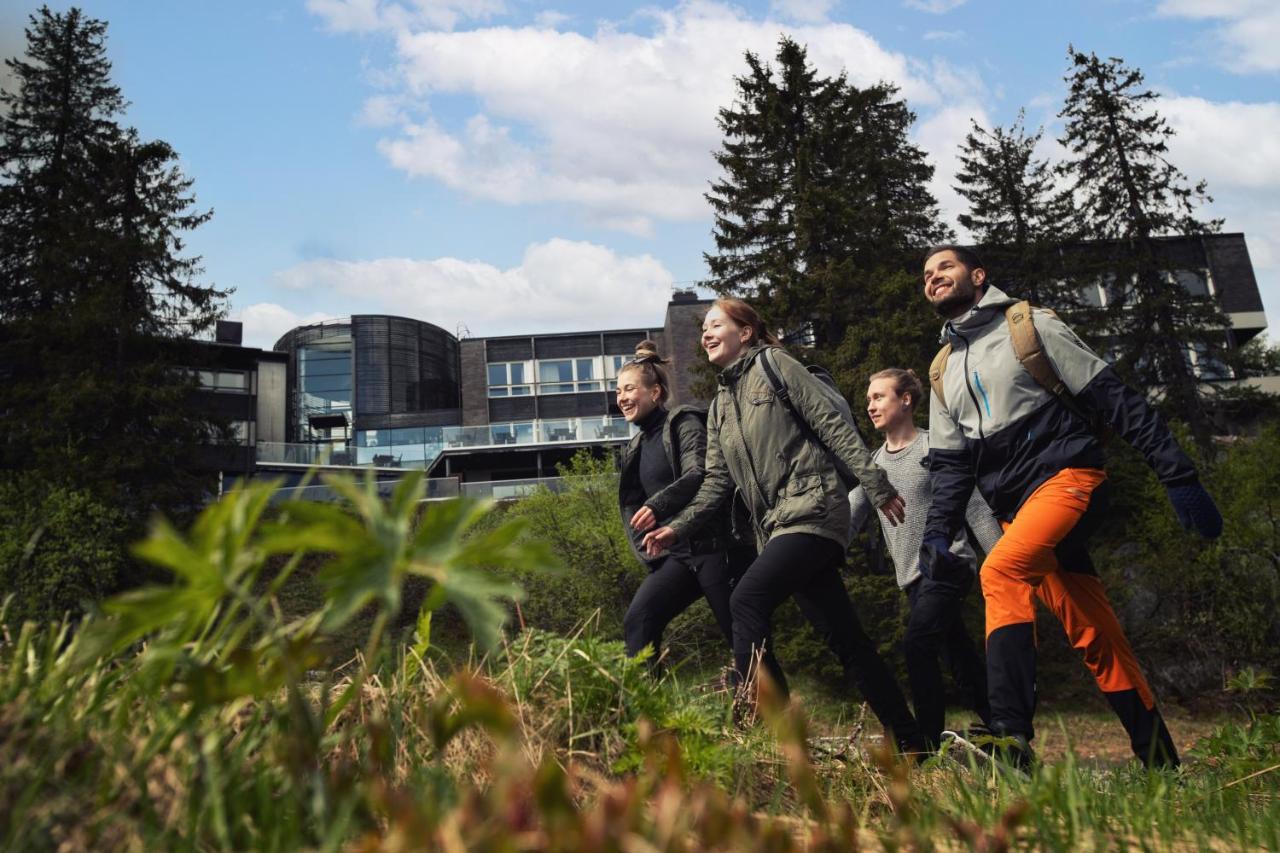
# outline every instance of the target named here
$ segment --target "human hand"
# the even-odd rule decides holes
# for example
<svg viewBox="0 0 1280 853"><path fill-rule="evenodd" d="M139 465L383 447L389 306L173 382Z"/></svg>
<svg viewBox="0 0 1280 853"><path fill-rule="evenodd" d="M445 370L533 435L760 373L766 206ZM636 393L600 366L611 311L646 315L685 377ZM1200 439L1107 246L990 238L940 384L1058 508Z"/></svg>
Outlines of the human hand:
<svg viewBox="0 0 1280 853"><path fill-rule="evenodd" d="M968 569L963 565L963 561L950 550L951 544L946 538L938 534L932 534L924 539L921 549L919 569L922 575L931 579L938 579L943 578L961 569Z"/></svg>
<svg viewBox="0 0 1280 853"><path fill-rule="evenodd" d="M677 534L672 528L665 526L646 533L642 541L642 547L647 556L655 557L675 544L677 539Z"/></svg>
<svg viewBox="0 0 1280 853"><path fill-rule="evenodd" d="M1208 539L1215 539L1222 534L1224 521L1221 514L1211 496L1198 481L1166 487L1170 501L1181 526L1186 530L1196 532Z"/></svg>
<svg viewBox="0 0 1280 853"><path fill-rule="evenodd" d="M653 510L647 506L643 506L635 512L630 521L631 526L638 532L645 532L654 526L657 520Z"/></svg>
<svg viewBox="0 0 1280 853"><path fill-rule="evenodd" d="M884 514L892 526L896 526L905 520L905 501L901 495L896 495L878 508Z"/></svg>

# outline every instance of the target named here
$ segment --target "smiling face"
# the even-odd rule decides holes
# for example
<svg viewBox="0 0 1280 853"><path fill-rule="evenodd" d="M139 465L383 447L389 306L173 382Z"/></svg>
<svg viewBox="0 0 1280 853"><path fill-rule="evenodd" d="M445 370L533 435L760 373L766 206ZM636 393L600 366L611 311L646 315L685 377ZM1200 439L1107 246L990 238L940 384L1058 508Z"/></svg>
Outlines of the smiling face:
<svg viewBox="0 0 1280 853"><path fill-rule="evenodd" d="M900 396L892 379L888 378L880 378L871 380L866 394L868 415L877 431L882 432L889 431L904 421L911 420L914 402L909 393L904 396Z"/></svg>
<svg viewBox="0 0 1280 853"><path fill-rule="evenodd" d="M926 261L924 271L924 294L937 313L946 318L953 319L968 310L981 296L980 290L985 282L985 272L982 268L970 269L957 257L955 251L948 249L933 254Z"/></svg>
<svg viewBox="0 0 1280 853"><path fill-rule="evenodd" d="M618 376L616 396L618 406L626 420L632 423L643 419L657 408L661 400L661 386L657 384L647 386L644 382L644 370L624 367Z"/></svg>
<svg viewBox="0 0 1280 853"><path fill-rule="evenodd" d="M737 359L750 345L752 334L751 328L736 324L719 306L711 308L704 319L701 342L710 362L719 367L725 367Z"/></svg>

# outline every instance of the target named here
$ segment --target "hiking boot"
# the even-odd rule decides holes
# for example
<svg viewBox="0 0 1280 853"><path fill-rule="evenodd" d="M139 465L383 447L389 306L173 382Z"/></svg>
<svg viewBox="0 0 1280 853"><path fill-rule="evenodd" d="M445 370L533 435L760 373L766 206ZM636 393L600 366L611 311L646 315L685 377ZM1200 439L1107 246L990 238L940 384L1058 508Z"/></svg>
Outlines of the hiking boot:
<svg viewBox="0 0 1280 853"><path fill-rule="evenodd" d="M940 752L946 753L954 748L971 757L979 764L995 763L1002 768L1014 770L1023 775L1029 775L1031 767L1035 760L1035 755L1026 738L1020 734L996 735L980 724L958 731L945 730L942 734L943 743Z"/></svg>

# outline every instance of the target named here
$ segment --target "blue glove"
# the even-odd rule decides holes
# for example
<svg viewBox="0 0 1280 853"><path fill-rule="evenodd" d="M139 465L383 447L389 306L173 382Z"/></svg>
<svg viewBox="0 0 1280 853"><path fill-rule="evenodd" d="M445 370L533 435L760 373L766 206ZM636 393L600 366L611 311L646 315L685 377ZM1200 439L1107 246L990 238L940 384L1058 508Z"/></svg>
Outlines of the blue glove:
<svg viewBox="0 0 1280 853"><path fill-rule="evenodd" d="M1196 532L1208 539L1214 539L1221 535L1223 528L1223 519L1212 497L1197 480L1186 484L1167 486L1168 495L1176 515L1182 527L1187 530Z"/></svg>
<svg viewBox="0 0 1280 853"><path fill-rule="evenodd" d="M933 534L925 537L921 549L919 570L924 577L934 580L945 579L959 572L969 573L969 568L962 559L957 556L950 550L951 542L940 534Z"/></svg>

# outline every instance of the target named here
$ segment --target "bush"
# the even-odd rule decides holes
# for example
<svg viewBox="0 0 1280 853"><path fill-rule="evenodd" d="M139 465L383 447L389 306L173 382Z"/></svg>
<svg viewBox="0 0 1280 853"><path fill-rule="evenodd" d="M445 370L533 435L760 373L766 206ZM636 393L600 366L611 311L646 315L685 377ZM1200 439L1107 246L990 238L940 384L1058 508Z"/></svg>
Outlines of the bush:
<svg viewBox="0 0 1280 853"><path fill-rule="evenodd" d="M558 468L563 483L556 492L542 486L531 495L510 505L501 516L506 519L519 519L526 527L529 536L550 546L563 568L552 575L520 573L502 569L506 576L520 583L526 594L520 608L526 626L567 634L599 610L598 629L602 637L621 637L624 612L647 571L630 550L618 510L616 473L612 457L595 458L586 450L578 452L569 465Z"/></svg>
<svg viewBox="0 0 1280 853"><path fill-rule="evenodd" d="M0 478L0 590L13 595L12 612L15 618L55 622L65 613L79 614L90 604L119 589L129 576L132 564L127 554L127 544L137 532L130 517L86 491L49 484L29 474L13 474Z"/></svg>

